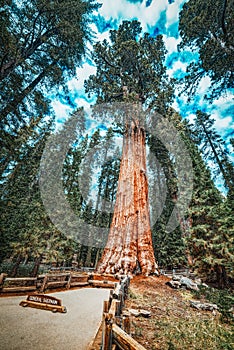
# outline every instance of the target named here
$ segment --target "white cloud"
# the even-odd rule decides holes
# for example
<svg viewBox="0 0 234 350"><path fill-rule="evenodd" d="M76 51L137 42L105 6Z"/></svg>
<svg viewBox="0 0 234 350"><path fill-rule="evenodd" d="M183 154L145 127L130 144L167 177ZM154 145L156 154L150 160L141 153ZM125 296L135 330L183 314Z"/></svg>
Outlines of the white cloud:
<svg viewBox="0 0 234 350"><path fill-rule="evenodd" d="M183 70L181 71L186 72L186 70L187 64L179 61L177 61L173 64L173 68L167 70L167 73L169 77L172 77L177 70Z"/></svg>
<svg viewBox="0 0 234 350"><path fill-rule="evenodd" d="M217 112L212 116L215 120L214 127L218 129L218 130L223 129L229 129L234 127L233 122L233 120L231 116L223 117L225 118L220 118L219 114Z"/></svg>
<svg viewBox="0 0 234 350"><path fill-rule="evenodd" d="M79 97L74 100L76 101L74 101L77 106L77 108L84 107L85 111L89 114L91 113L91 107L90 103L85 100L84 98L80 97Z"/></svg>
<svg viewBox="0 0 234 350"><path fill-rule="evenodd" d="M219 106L223 106L225 104L231 104L233 105L234 96L232 92L227 92L226 94L222 96L217 100L214 101L214 105L218 107Z"/></svg>
<svg viewBox="0 0 234 350"><path fill-rule="evenodd" d="M99 2L103 4L99 11L99 13L107 19L113 18L117 18L122 20L127 19L137 18L142 24L144 30L146 31L147 25L151 26L155 24L158 20L162 11L166 10L168 6L168 0L153 0L150 6L148 7L145 6L145 2L133 4L125 0L104 0Z"/></svg>
<svg viewBox="0 0 234 350"><path fill-rule="evenodd" d="M120 20L137 18L142 24L144 30L147 30L147 26L153 26L159 19L162 12L166 10L167 22L167 29L172 23L178 22L179 14L182 6L187 0L176 0L171 4L169 4L168 0L153 0L150 6L146 7L146 0L141 3L131 3L125 0L103 0L98 2L102 4L102 6L98 12L108 20L111 18L119 19Z"/></svg>
<svg viewBox="0 0 234 350"><path fill-rule="evenodd" d="M56 129L59 129L63 123L68 117L72 110L69 106L63 104L58 100L53 100L52 102L52 106L55 112L56 118Z"/></svg>
<svg viewBox="0 0 234 350"><path fill-rule="evenodd" d="M209 88L211 85L211 81L209 77L207 76L205 77L201 80L199 84L198 89L199 94L204 95L202 94L208 93Z"/></svg>
<svg viewBox="0 0 234 350"><path fill-rule="evenodd" d="M88 78L90 76L88 75L95 74L96 72L96 67L92 66L87 63L84 63L83 66L76 69L76 78L71 79L68 83L68 86L69 90L73 91L76 90L77 91L81 90L83 91L84 84L84 80Z"/></svg>
<svg viewBox="0 0 234 350"><path fill-rule="evenodd" d="M192 113L190 114L189 114L187 118L189 121L189 122L194 123L194 121L196 117L196 115Z"/></svg>
<svg viewBox="0 0 234 350"><path fill-rule="evenodd" d="M163 39L165 44L165 46L168 52L168 55L172 53L172 52L176 52L177 50L177 45L180 43L181 39L182 38L175 39L177 38L172 37L168 37L165 35L163 35Z"/></svg>
<svg viewBox="0 0 234 350"><path fill-rule="evenodd" d="M179 21L179 14L185 2L189 1L187 0L177 0L172 3L169 7L168 5L167 16L167 26L169 26L174 23Z"/></svg>
<svg viewBox="0 0 234 350"><path fill-rule="evenodd" d="M109 41L109 32L108 30L102 33L100 33L99 34L98 29L95 23L94 23L90 24L90 26L91 29L94 33L94 42L103 41L105 39ZM91 49L91 46L90 47Z"/></svg>
<svg viewBox="0 0 234 350"><path fill-rule="evenodd" d="M176 1L169 5L166 12L167 18L167 23L166 27L168 28L168 27L176 22L178 22L179 18L179 15L181 3L185 3L183 2L185 1L177 0Z"/></svg>

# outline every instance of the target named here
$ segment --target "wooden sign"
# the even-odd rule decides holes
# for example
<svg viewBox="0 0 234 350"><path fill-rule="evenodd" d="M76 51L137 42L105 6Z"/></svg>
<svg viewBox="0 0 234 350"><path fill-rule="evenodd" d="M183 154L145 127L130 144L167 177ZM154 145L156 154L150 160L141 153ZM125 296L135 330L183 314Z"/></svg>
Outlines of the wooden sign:
<svg viewBox="0 0 234 350"><path fill-rule="evenodd" d="M49 310L53 312L60 312L65 313L67 312L66 307L62 306L62 301L59 299L55 297L44 294L30 294L32 295L28 295L27 299L23 301L21 301L19 305L24 307L28 307L26 306L47 310Z"/></svg>

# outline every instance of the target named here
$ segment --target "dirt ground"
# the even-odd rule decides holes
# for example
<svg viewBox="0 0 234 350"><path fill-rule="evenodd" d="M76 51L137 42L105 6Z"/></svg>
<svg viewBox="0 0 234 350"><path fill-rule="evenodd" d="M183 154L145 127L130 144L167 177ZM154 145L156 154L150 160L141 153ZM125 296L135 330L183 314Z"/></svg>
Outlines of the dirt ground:
<svg viewBox="0 0 234 350"><path fill-rule="evenodd" d="M184 290L174 290L165 284L171 279L165 276L158 277L154 276L145 277L141 276L136 276L131 280L128 298L125 302L125 307L123 311L129 312L130 309L150 311L151 315L149 318L131 316L130 319L131 326L130 335L148 350L231 350L234 348L233 337L233 330L231 325L222 323L220 319L221 314L217 311L213 312L207 311L201 311L191 308L189 300L194 299L192 294L188 291ZM94 343L88 350L100 350L101 340L101 328Z"/></svg>
<svg viewBox="0 0 234 350"><path fill-rule="evenodd" d="M185 349L204 350L233 349L233 338L231 338L231 326L220 323L220 316L219 312L201 311L191 308L188 300L193 299L193 295L188 291L175 290L165 284L170 279L164 275L159 277L153 276L147 277L137 276L131 279L129 297L126 303L126 309L143 309L151 312L151 317L149 318L131 316L131 336L141 344L148 350L157 350L155 349L166 350Z"/></svg>

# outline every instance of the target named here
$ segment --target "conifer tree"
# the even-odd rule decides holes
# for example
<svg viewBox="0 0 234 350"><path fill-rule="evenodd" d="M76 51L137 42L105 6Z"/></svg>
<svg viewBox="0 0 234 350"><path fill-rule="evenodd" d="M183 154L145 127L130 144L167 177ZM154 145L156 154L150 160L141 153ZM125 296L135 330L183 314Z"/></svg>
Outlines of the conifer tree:
<svg viewBox="0 0 234 350"><path fill-rule="evenodd" d="M4 175L1 182L1 211L2 215L1 248L1 260L5 257L10 255L11 251L11 242L17 242L21 233L28 228L31 233L38 230L37 225L43 225L46 215L40 197L38 181L38 175L40 164L40 158L42 154L45 143L52 127L51 122L47 122L38 129L38 133L35 132L35 137L30 139L30 144L25 144L21 150L18 162L12 165ZM37 218L41 213L41 218Z"/></svg>
<svg viewBox="0 0 234 350"><path fill-rule="evenodd" d="M149 162L150 166L154 168L154 182L158 185L154 189L156 193L154 194L155 203L150 204L156 206L154 215L157 215L157 220L154 224L153 229L153 242L155 254L161 267L168 268L172 268L178 266L186 265L185 246L183 239L183 234L180 225L171 231L170 232L167 225L175 205L178 190L177 185L178 175L172 160L173 157L163 144L156 136L151 136L149 139L150 150L157 162Z"/></svg>
<svg viewBox="0 0 234 350"><path fill-rule="evenodd" d="M39 125L45 116L51 116L50 100L46 96L55 87L62 87L67 95L66 80L76 74L76 68L81 65L81 61L86 51L86 43L91 40L92 35L89 27L91 15L99 6L92 1L71 0L61 1L29 0L17 1L13 0L1 3L0 60L0 88L1 92L0 101L0 123L2 147L1 152L1 166L3 172L11 161L18 161L18 151L31 136L33 132Z"/></svg>
<svg viewBox="0 0 234 350"><path fill-rule="evenodd" d="M110 30L110 44L106 40L95 45L93 57L97 67L97 72L95 76L91 76L85 84L86 92L97 94L97 103L117 101L121 102L132 103L132 110L126 119L119 122L124 136L123 150L115 208L107 244L98 267L99 272L115 273L119 272L130 273L134 272L139 264L142 274L157 273L157 267L154 256L149 218L148 187L146 172L145 133L144 124L140 117L143 105L163 113L172 97L173 88L168 82L164 65L165 50L161 35L156 38L151 37L146 33L141 36L140 22L134 21L123 21L118 30Z"/></svg>
<svg viewBox="0 0 234 350"><path fill-rule="evenodd" d="M194 61L188 66L187 73L185 80L185 89L190 95L195 92L202 77L207 76L211 79L211 84L208 96L210 98L217 98L231 88L233 88L233 55L234 47L233 14L233 5L232 1L222 0L209 1L199 0L188 0L183 6L179 19L179 29L182 40L179 46L182 49L189 48L199 54L198 61Z"/></svg>
<svg viewBox="0 0 234 350"><path fill-rule="evenodd" d="M216 165L216 170L215 175L221 173L224 180L224 183L228 190L230 196L234 191L234 168L229 157L226 145L224 141L217 132L214 127L214 121L209 114L208 114L199 110L196 113L193 130L194 140L200 147L205 160L213 161L211 162Z"/></svg>
<svg viewBox="0 0 234 350"><path fill-rule="evenodd" d="M228 276L231 277L232 272L230 268L234 257L232 244L233 242L233 235L232 230L226 228L231 228L230 209L225 214L226 201L215 186L210 173L197 147L193 142L192 133L188 125L186 125L185 134L185 138L187 142L193 162L194 176L193 195L189 210L189 215L190 225L186 239L188 246L188 250L193 258L194 268L207 280L212 280L217 282L220 287L225 287L228 283Z"/></svg>

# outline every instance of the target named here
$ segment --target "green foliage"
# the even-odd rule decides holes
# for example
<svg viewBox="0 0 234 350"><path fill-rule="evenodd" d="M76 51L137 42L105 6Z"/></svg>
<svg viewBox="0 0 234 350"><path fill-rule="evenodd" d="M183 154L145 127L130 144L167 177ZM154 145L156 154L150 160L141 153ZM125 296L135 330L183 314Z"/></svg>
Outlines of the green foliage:
<svg viewBox="0 0 234 350"><path fill-rule="evenodd" d="M34 267L34 262L29 262L25 263L21 263L18 268L17 273L17 277L30 277ZM14 262L9 262L5 261L0 264L0 273L5 273L9 276L14 266ZM39 269L38 273L41 274L48 272L48 266L40 266Z"/></svg>
<svg viewBox="0 0 234 350"><path fill-rule="evenodd" d="M200 286L198 291L193 291L193 293L197 299L205 298L208 302L216 304L218 307L219 312L221 312L223 321L232 323L234 321L233 312L234 294L232 289L228 289L222 290L215 288L209 288L201 286Z"/></svg>
<svg viewBox="0 0 234 350"><path fill-rule="evenodd" d="M151 106L164 113L166 105L171 101L173 93L173 87L168 81L166 73L166 69L163 64L166 52L163 41L162 36L157 36L156 38L150 37L148 33L141 34L142 29L138 21L135 20L131 21L125 21L119 26L118 30L110 30L110 44L107 40L97 43L94 47L93 59L97 67L96 76L92 75L85 83L86 92L93 93L97 96L97 102L130 101L138 100Z"/></svg>
<svg viewBox="0 0 234 350"><path fill-rule="evenodd" d="M89 1L74 0L58 1L35 0L29 1L22 1L10 1L1 5L0 58L0 88L1 92L0 103L2 149L1 154L1 165L4 172L11 161L18 161L18 152L30 138L35 129L46 116L53 114L50 105L50 101L46 96L53 88L62 86L67 95L66 80L76 74L76 67L81 65L81 60L86 50L86 43L91 40L92 35L89 26L92 12L99 7L93 0Z"/></svg>
<svg viewBox="0 0 234 350"><path fill-rule="evenodd" d="M224 141L217 132L214 127L214 119L212 119L210 115L199 110L196 112L196 116L193 127L192 126L193 139L201 148L202 154L205 160L212 161L212 164L216 164L216 170L214 173L214 175L221 173L223 177L225 185L228 190L230 197L234 192L234 168L232 163L228 152L227 147Z"/></svg>
<svg viewBox="0 0 234 350"><path fill-rule="evenodd" d="M207 349L211 350L215 349L220 350L224 349L229 350L233 349L233 336L231 326L227 327L210 316L206 319L196 314L185 317L187 318L169 316L166 321L157 321L156 325L157 332L154 337L164 346L162 339L163 339L167 346L165 349L193 349L200 350Z"/></svg>
<svg viewBox="0 0 234 350"><path fill-rule="evenodd" d="M186 238L188 249L194 260L194 268L208 280L214 280L222 288L227 286L229 279L233 274L231 266L234 260L233 241L233 221L231 214L230 202L222 197L216 188L211 178L211 175L204 162L198 149L191 138L191 132L187 124L184 137L187 138L187 144L189 148L193 162L194 176L193 191L193 195L188 214L191 222L190 229L186 234Z"/></svg>
<svg viewBox="0 0 234 350"><path fill-rule="evenodd" d="M229 89L233 87L233 66L234 34L232 22L233 22L233 5L232 1L214 0L216 1L190 0L184 4L179 19L179 29L182 41L178 48L183 49L187 47L199 53L199 60L190 64L187 70L187 75L185 81L185 87L191 96L196 91L198 84L202 77L207 76L211 79L211 86L208 98L216 98Z"/></svg>

